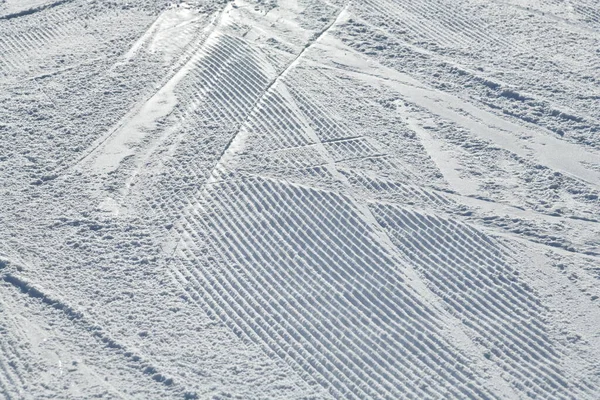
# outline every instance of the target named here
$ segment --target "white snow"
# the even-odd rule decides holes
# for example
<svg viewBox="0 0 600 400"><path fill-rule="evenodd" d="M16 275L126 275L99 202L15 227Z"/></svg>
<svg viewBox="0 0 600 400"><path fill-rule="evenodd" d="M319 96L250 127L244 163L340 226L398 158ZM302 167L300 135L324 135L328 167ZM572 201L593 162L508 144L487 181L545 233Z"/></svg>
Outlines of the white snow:
<svg viewBox="0 0 600 400"><path fill-rule="evenodd" d="M0 1L0 399L86 398L157 399L519 399L598 399L600 395L600 3L589 0L556 1L404 0L210 0Z"/></svg>

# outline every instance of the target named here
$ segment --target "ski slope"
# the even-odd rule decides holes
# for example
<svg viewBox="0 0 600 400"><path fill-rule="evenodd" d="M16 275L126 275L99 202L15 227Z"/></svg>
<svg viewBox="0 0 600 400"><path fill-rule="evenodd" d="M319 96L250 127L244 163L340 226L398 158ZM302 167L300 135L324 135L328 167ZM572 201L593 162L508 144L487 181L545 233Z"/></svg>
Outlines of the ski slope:
<svg viewBox="0 0 600 400"><path fill-rule="evenodd" d="M112 0L0 0L0 399L229 399L598 399L600 395L600 5L591 0L363 0Z"/></svg>

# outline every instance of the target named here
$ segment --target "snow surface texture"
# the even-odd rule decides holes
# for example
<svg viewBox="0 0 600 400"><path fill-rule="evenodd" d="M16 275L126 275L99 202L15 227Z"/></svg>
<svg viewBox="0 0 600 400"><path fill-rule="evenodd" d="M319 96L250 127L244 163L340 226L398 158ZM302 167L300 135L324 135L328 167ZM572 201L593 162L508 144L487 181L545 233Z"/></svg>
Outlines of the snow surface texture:
<svg viewBox="0 0 600 400"><path fill-rule="evenodd" d="M162 0L0 0L0 394L1 398L248 399L599 399L600 392L600 3L594 0L258 0L166 2Z"/></svg>

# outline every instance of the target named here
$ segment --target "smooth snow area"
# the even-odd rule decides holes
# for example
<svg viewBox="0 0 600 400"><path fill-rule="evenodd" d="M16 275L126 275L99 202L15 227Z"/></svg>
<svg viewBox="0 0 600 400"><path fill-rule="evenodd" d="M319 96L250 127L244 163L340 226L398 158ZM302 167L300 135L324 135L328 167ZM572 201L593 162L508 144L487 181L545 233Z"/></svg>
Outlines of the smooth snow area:
<svg viewBox="0 0 600 400"><path fill-rule="evenodd" d="M0 399L599 399L600 393L600 3L592 0L174 0L0 0Z"/></svg>

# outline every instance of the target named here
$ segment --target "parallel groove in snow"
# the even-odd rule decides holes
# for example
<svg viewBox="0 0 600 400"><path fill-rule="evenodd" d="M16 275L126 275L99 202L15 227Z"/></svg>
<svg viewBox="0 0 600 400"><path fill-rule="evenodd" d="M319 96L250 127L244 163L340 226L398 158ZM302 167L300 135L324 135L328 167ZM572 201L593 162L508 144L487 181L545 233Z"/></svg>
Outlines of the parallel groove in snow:
<svg viewBox="0 0 600 400"><path fill-rule="evenodd" d="M15 340L5 332L0 331L0 394L5 395L7 399L16 399L21 398L25 381L19 367L18 363L23 359L19 351L9 340Z"/></svg>
<svg viewBox="0 0 600 400"><path fill-rule="evenodd" d="M446 47L457 47L469 48L474 46L495 45L509 48L513 45L504 38L490 30L490 26L486 26L473 15L465 11L459 3L446 0L434 0L419 2L400 0L387 1L377 0L369 0L363 3L370 10L369 15L394 16L395 21L402 21L409 30L423 37L431 39Z"/></svg>
<svg viewBox="0 0 600 400"><path fill-rule="evenodd" d="M268 357L252 352L242 361L245 371L213 388L214 376L192 384L204 394L231 389L232 396L261 390L235 387L249 382L275 386L279 374L301 391L326 392L339 399L491 399L524 396L533 398L574 399L593 394L593 372L581 372L598 354L581 358L582 366L567 365L589 347L585 321L558 321L569 308L556 307L559 289L543 291L546 277L535 269L563 256L540 258L525 271L535 277L540 296L525 284L505 247L475 228L440 215L465 213L478 221L508 208L506 219L532 215L521 200L540 200L566 227L592 226L592 220L569 222L578 200L592 211L599 196L568 181L559 169L549 183L536 178L534 169L550 174L525 145L536 141L502 120L487 121L487 99L510 119L552 112L562 135L595 128L576 112L564 114L542 103L555 98L579 106L596 95L592 88L574 99L581 71L573 72L563 84L538 90L546 79L566 75L561 69L580 60L560 60L542 45L534 55L525 40L514 40L509 31L542 13L468 0L337 0L344 8L326 2L280 2L265 14L232 2L207 26L209 6L185 5L165 11L122 57L118 55L137 29L109 31L120 22L149 22L152 6L137 14L135 8L104 15L101 7L79 12L77 5L3 21L0 37L0 78L41 73L22 85L24 97L5 103L22 112L0 128L15 140L24 161L21 169L2 158L2 171L41 179L6 190L12 225L25 232L17 218L29 208L65 198L65 205L43 217L39 226L56 228L58 239L34 230L23 238L9 238L24 250L32 238L41 240L31 257L60 266L39 276L53 288L75 290L67 295L89 309L96 304L90 274L71 265L94 267L114 257L116 268L94 268L92 276L114 279L101 288L105 309L94 309L92 315L123 336L147 350L166 371L176 371L179 382L167 378L105 334L91 319L80 326L125 357L107 370L124 372L134 362L148 378L176 383L174 395L181 394L196 363L196 336L208 332L207 346L229 332L202 330L189 317L197 304L218 326L225 325L247 344L261 349ZM71 109L94 130L125 98L130 82L132 93L152 92L168 99L146 115L161 115L140 128L145 137L130 148L133 156L119 164L115 174L93 173L82 161L74 173L57 173L42 154L61 155L82 150L54 137ZM172 306L147 290L148 298L121 290L135 285L125 274L140 265L139 277L171 275L176 286L165 285L165 296L181 296L190 302L174 321L189 323L185 347L170 349L167 335L134 334L146 322L111 312L126 304L141 316ZM44 382L31 385L28 379L56 358L4 333L0 319L0 395L12 400L23 397L23 387L46 389ZM600 22L600 12L594 0L574 0L565 5L565 13L587 33ZM582 38L572 31L556 38L550 18L530 20L534 35L567 50L564 40ZM499 148L471 138L477 127L486 138L499 131L519 138L496 141ZM228 365L233 358L218 343L205 366ZM84 368L68 377L50 370L43 378L76 384ZM144 233L143 246L120 245L122 237L134 239L130 227ZM138 104L121 120L132 126L145 117ZM262 378L263 361L275 360L283 370ZM150 258L137 257L158 242L166 256ZM583 334L570 345L564 344L563 327ZM465 197L460 183L482 190L477 200ZM547 70L528 86L528 71L547 64ZM593 72L595 58L574 50L569 55L592 61L581 70ZM113 243L130 253L99 254ZM441 132L432 136L410 131L417 125ZM175 359L190 349L188 366L180 368ZM88 58L93 53L106 53L102 64ZM40 143L65 144L64 148L38 148ZM60 339L66 354L79 349ZM563 2L549 0L558 16ZM50 258L64 250L64 263ZM99 233L87 223L98 218ZM520 94L522 85L538 94ZM68 87L84 80L93 79L82 87ZM402 69L412 80L396 78ZM29 204L17 204L21 191ZM41 360L31 369L26 358ZM140 389L137 378L127 392ZM78 198L88 210L79 213ZM90 366L105 358L90 357ZM109 234L124 228L123 237ZM148 211L149 223L138 217Z"/></svg>
<svg viewBox="0 0 600 400"><path fill-rule="evenodd" d="M53 43L59 43L69 36L76 36L81 35L81 31L85 30L80 20L68 9L55 8L50 12L44 12L42 18L36 15L35 19L38 20L38 24L22 27L15 22L10 22L6 25L0 38L0 62L3 62L7 69L0 69L7 75L28 66L32 55ZM9 31L8 26L16 28Z"/></svg>
<svg viewBox="0 0 600 400"><path fill-rule="evenodd" d="M243 40L224 34L206 40L202 52L196 55L193 67L178 91L184 108L180 118L184 129L189 131L192 141L208 128L217 127L227 130L227 135L234 135L258 98L262 95L269 82L269 78L262 72L265 64L262 54L248 46ZM147 199L150 209L162 216L167 221L178 221L183 203L182 196L186 190L186 186L174 187L171 181L175 180L183 185L191 176L195 182L203 182L208 179L212 165L198 163L194 156L196 150L193 146L190 150L185 149L185 161L172 159L165 169L165 177L169 182L159 180L157 189L162 195L158 198Z"/></svg>
<svg viewBox="0 0 600 400"><path fill-rule="evenodd" d="M473 385L472 374L465 372L468 362L454 353L439 335L433 315L411 292L404 289L401 277L386 268L395 263L384 253L368 244L362 234L369 229L343 205L347 200L333 195L262 180L250 180L245 183L226 182L206 189L195 210L187 214L182 234L188 238L186 256L202 259L202 251L194 249L195 243L209 243L212 254L220 254L222 262L202 274L205 281L198 279L200 272L189 268L178 273L191 279L183 283L205 302L211 299L223 310L218 316L227 323L233 323L247 337L277 354L288 346L295 350L289 359L281 355L295 370L303 369L327 387L337 397L367 398L372 397L396 398L400 396L419 398L451 394L456 397L483 398L492 396ZM335 328L329 313L334 310L343 326ZM420 372L413 375L405 370L410 364ZM368 350L368 356L356 356L360 349ZM220 231L210 236L197 234L216 230ZM289 255L295 249L305 249L301 254ZM275 320L263 321L264 316L278 316ZM340 343L332 340L337 337L345 338ZM423 382L419 387L414 385L415 380ZM280 326L281 332L273 330L273 326ZM315 327L312 332L306 332L307 327ZM373 338L375 332L384 337ZM440 385L444 388L435 394Z"/></svg>
<svg viewBox="0 0 600 400"><path fill-rule="evenodd" d="M180 93L186 108L181 116L192 146L185 161L171 160L167 176L176 178L179 186L159 181L162 198L149 200L159 216L178 222L173 230L177 244L171 273L208 315L221 321L243 339L258 345L273 358L280 359L308 382L317 382L338 398L495 398L470 369L470 360L445 340L439 318L407 285L400 270L405 265L382 249L370 228L353 209L352 201L343 196L286 183L287 171L336 167L354 190L368 193L371 199L423 205L439 210L456 206L440 192L419 186L413 172L399 168L394 158L379 149L376 139L348 128L343 121L335 119L321 97L302 88L304 76L291 73L280 79L285 88L271 87L264 56L244 40L225 34L211 38ZM581 392L566 381L561 365L562 350L551 339L539 314L546 312L536 297L512 278L513 269L490 239L466 226L436 218L422 217L392 206L374 205L371 209L407 259L414 264L454 316L458 318L520 392L533 396L569 398ZM486 35L478 24L465 29L466 18L439 25L421 22L415 15L449 9L448 3L439 1L420 6L406 3L388 4L388 11L418 33L450 46L468 46L473 42L502 44L502 39ZM202 149L202 133L214 129L219 133L217 151L227 142L224 137L242 137L244 149L214 161L192 155ZM359 159L381 158L381 169L387 168L393 176L382 176L353 167ZM266 157L281 181L254 176ZM322 148L333 163L324 160Z"/></svg>
<svg viewBox="0 0 600 400"><path fill-rule="evenodd" d="M540 316L545 311L530 291L519 284L514 271L502 257L499 249L480 233L465 225L437 217L422 215L392 206L374 205L373 210L380 223L390 232L401 250L418 268L421 273L431 284L434 291L463 322L466 326L476 332L482 344L488 348L498 364L516 379L513 384L531 396L553 396L557 398L571 398L579 393L579 389L568 385L560 366L560 352L549 337Z"/></svg>

